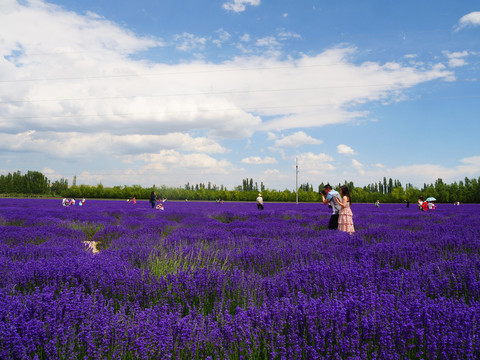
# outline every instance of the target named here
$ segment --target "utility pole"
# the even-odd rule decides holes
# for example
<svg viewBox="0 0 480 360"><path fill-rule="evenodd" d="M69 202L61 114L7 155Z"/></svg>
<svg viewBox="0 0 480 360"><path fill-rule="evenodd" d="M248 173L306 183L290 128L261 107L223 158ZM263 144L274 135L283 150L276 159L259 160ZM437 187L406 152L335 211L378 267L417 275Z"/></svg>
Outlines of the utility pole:
<svg viewBox="0 0 480 360"><path fill-rule="evenodd" d="M298 168L298 158L296 158L296 203L298 206L298 171L299 173Z"/></svg>

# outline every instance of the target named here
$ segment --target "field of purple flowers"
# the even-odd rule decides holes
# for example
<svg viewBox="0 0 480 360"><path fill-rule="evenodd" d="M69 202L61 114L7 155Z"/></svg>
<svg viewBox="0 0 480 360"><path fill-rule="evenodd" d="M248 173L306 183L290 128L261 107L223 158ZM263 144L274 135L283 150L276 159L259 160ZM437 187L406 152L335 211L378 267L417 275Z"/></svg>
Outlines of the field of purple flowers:
<svg viewBox="0 0 480 360"><path fill-rule="evenodd" d="M331 210L320 204L266 204L265 211L257 211L255 203L226 203L166 202L165 211L153 210L148 202L102 201L87 200L84 206L61 207L60 200L34 200L0 199L0 359L387 359L480 359L480 205L439 205L435 211L421 212L414 206L383 204L378 209L371 204L352 204L357 232L353 236L326 229Z"/></svg>

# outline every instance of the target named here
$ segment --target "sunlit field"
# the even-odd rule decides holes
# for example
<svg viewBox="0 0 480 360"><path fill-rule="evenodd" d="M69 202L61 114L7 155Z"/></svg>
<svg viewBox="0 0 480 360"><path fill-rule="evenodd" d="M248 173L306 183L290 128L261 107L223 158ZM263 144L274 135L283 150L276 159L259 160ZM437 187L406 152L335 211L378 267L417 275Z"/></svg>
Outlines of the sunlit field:
<svg viewBox="0 0 480 360"><path fill-rule="evenodd" d="M439 204L435 210L421 213L413 203L408 209L404 204L352 204L356 233L352 235L326 229L331 210L320 204L265 204L265 210L259 211L254 203L165 202L165 211L152 209L148 202L104 201L87 200L84 206L63 207L60 200L32 200L0 199L0 359L390 359L480 359L480 205Z"/></svg>

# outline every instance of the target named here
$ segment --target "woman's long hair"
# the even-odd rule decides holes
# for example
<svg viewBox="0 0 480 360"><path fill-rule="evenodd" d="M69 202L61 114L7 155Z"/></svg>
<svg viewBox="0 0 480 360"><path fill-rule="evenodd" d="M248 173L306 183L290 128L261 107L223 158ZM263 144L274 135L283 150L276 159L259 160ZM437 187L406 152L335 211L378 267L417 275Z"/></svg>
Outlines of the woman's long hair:
<svg viewBox="0 0 480 360"><path fill-rule="evenodd" d="M351 206L351 198L350 194L349 189L346 185L342 185L340 188L341 192L342 192L343 196L347 196L348 200Z"/></svg>

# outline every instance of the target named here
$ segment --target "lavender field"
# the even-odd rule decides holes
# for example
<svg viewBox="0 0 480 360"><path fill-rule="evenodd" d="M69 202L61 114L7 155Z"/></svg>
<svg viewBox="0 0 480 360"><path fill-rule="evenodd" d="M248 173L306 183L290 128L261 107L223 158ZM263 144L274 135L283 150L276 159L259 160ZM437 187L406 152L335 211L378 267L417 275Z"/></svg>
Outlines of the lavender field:
<svg viewBox="0 0 480 360"><path fill-rule="evenodd" d="M265 211L257 211L255 203L226 203L166 202L165 211L153 210L148 202L102 201L87 200L84 206L62 207L60 200L32 200L0 199L0 359L417 359L480 359L480 205L439 205L435 211L422 212L402 204L382 204L379 209L370 204L352 204L357 232L353 235L326 230L330 213L328 207L318 204L266 204Z"/></svg>

